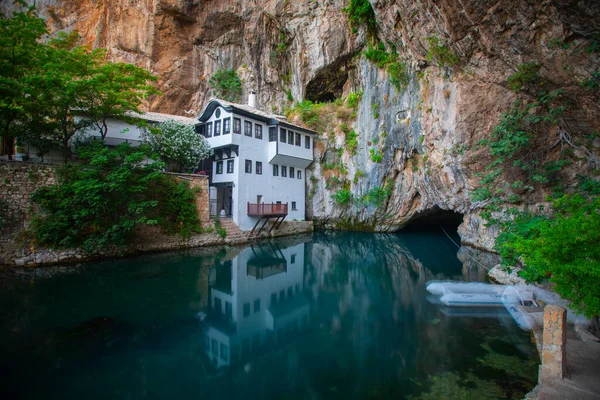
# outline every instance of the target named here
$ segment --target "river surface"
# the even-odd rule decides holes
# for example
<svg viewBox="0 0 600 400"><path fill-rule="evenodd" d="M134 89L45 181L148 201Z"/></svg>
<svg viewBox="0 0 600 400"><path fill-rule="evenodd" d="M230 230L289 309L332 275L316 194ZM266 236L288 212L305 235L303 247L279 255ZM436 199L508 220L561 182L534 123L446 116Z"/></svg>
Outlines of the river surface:
<svg viewBox="0 0 600 400"><path fill-rule="evenodd" d="M503 310L452 310L428 301L425 283L432 279L483 280L482 270L463 250L457 255L458 248L442 233L365 234L328 232L263 242L249 247L228 247L159 254L79 265L0 271L0 381L4 399L400 399L521 399L535 384L539 360L529 333L521 331Z"/></svg>

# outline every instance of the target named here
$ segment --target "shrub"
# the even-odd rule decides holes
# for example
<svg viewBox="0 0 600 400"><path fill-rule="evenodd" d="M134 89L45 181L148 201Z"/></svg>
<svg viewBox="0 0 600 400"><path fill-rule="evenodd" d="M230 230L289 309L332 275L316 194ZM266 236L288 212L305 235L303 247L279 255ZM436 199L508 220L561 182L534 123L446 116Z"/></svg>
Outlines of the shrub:
<svg viewBox="0 0 600 400"><path fill-rule="evenodd" d="M368 0L350 0L348 6L342 9L347 14L351 24L356 25L366 25L367 30L370 34L375 35L376 31L376 24L375 15L372 6Z"/></svg>
<svg viewBox="0 0 600 400"><path fill-rule="evenodd" d="M350 190L345 189L341 189L336 192L332 196L335 202L340 205L348 205L352 203L353 199L353 195L350 191Z"/></svg>
<svg viewBox="0 0 600 400"><path fill-rule="evenodd" d="M507 78L507 84L508 88L515 92L517 92L525 88L538 84L538 85L543 82L539 74L540 66L534 62L529 63L524 63L517 66L517 72L513 74Z"/></svg>
<svg viewBox="0 0 600 400"><path fill-rule="evenodd" d="M371 161L378 163L382 161L383 159L383 154L377 149L370 148L370 157Z"/></svg>
<svg viewBox="0 0 600 400"><path fill-rule="evenodd" d="M346 101L347 106L351 108L355 108L359 105L358 104L362 98L363 92L362 91L358 92L353 92L348 95L348 97Z"/></svg>
<svg viewBox="0 0 600 400"><path fill-rule="evenodd" d="M431 36L426 38L426 40L429 44L429 50L426 56L427 61L435 61L439 67L452 67L456 65L460 60L458 56L454 53L449 48L442 44L442 42L438 36Z"/></svg>
<svg viewBox="0 0 600 400"><path fill-rule="evenodd" d="M379 43L378 47L374 47L370 46L368 48L365 52L365 56L367 60L371 61L381 68L385 67L388 62L392 61L392 55L386 52L385 47L382 43Z"/></svg>
<svg viewBox="0 0 600 400"><path fill-rule="evenodd" d="M390 62L386 67L387 72L390 76L390 82L395 85L398 90L399 90L403 87L407 86L409 82L409 75L408 75L406 63L402 62Z"/></svg>
<svg viewBox="0 0 600 400"><path fill-rule="evenodd" d="M193 126L179 123L169 120L158 124L156 128L150 128L144 133L144 137L149 143L153 151L157 153L164 161L170 161L179 164L181 168L188 170L198 167L200 161L212 155L213 151L203 136L195 133Z"/></svg>
<svg viewBox="0 0 600 400"><path fill-rule="evenodd" d="M76 154L81 160L82 164L67 164L59 170L59 181L57 185L39 188L31 198L40 206L42 214L35 217L32 225L35 236L40 243L59 248L81 247L89 253L106 247L123 246L129 242L133 228L143 224L150 225L161 224L165 229L187 235L199 228L194 202L194 195L187 185L175 183L161 172L163 163L147 163L148 153L138 148L132 148L127 143L119 145L112 149L105 147L100 140L78 149Z"/></svg>
<svg viewBox="0 0 600 400"><path fill-rule="evenodd" d="M219 69L215 74L211 76L209 83L215 95L229 101L238 101L241 99L242 89L242 83L236 71L231 69L227 70Z"/></svg>
<svg viewBox="0 0 600 400"><path fill-rule="evenodd" d="M358 138L358 134L352 129L346 134L345 141L346 148L350 154L355 155L357 150L358 143L357 138Z"/></svg>

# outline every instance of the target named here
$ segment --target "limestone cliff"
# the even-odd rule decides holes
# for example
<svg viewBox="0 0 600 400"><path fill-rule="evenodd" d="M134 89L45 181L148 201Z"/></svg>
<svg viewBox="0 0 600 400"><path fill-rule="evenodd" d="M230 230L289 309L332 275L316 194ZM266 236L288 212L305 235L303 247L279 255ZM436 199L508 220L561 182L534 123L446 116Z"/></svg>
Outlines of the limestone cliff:
<svg viewBox="0 0 600 400"><path fill-rule="evenodd" d="M261 107L279 111L299 99L330 100L363 90L352 126L358 134L356 154L344 150L344 135L339 129L321 134L334 136L321 144L307 182L310 194L308 214L323 226L396 231L412 219L442 209L464 214L464 222L459 229L463 242L489 249L493 245L494 231L484 226L479 216L480 204L471 202L471 193L480 180L473 175L483 170L490 161L476 143L488 137L502 115L519 96L507 88L506 79L524 62L537 62L545 79L564 92L568 103L565 115L573 136L584 137L598 130L598 91L583 91L579 83L599 67L597 55L585 52L600 30L600 4L593 0L548 0L535 2L504 0L465 1L433 0L408 1L370 0L375 13L377 37L389 49L395 49L408 66L408 83L400 89L391 83L386 71L361 56L369 41L363 28L351 27L343 10L345 0L211 0L46 0L37 2L53 30L77 28L88 45L108 48L109 59L135 63L157 73L162 96L148 100L148 109L183 115L196 113L211 95L207 80L219 68L235 68L243 79L244 91L257 90ZM386 188L389 195L379 204L339 205L331 199L337 189L326 184L334 176L344 182L355 198L375 188ZM427 57L432 36L438 38L459 60L452 68L440 66ZM590 168L576 150L573 164L558 178L570 185L576 173ZM523 197L523 204L543 203L543 190ZM343 170L326 170L325 163L334 159L343 163ZM549 143L558 133L547 132ZM8 4L0 4L0 11L8 11ZM372 156L373 152L381 155L381 160Z"/></svg>

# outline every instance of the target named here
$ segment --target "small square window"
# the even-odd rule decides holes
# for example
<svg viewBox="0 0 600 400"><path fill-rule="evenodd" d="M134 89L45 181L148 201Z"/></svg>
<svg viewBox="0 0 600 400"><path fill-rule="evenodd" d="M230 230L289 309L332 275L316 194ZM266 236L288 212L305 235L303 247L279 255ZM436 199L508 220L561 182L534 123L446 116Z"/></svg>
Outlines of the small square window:
<svg viewBox="0 0 600 400"><path fill-rule="evenodd" d="M293 145L294 143L294 133L292 131L288 131L288 144Z"/></svg>
<svg viewBox="0 0 600 400"><path fill-rule="evenodd" d="M256 313L260 311L260 299L256 299L254 302L254 313Z"/></svg>
<svg viewBox="0 0 600 400"><path fill-rule="evenodd" d="M285 166L281 166L281 176L283 177L287 177L287 167Z"/></svg>
<svg viewBox="0 0 600 400"><path fill-rule="evenodd" d="M240 118L234 118L233 129L233 133L240 134L241 132L241 122Z"/></svg>
<svg viewBox="0 0 600 400"><path fill-rule="evenodd" d="M295 263L296 259L296 254L292 254L294 255L291 255L291 258L290 263L293 264Z"/></svg>
<svg viewBox="0 0 600 400"><path fill-rule="evenodd" d="M260 139L262 139L262 125L256 124L255 125L255 138Z"/></svg>
<svg viewBox="0 0 600 400"><path fill-rule="evenodd" d="M206 137L210 138L211 137L213 136L213 126L212 122L210 122L206 124Z"/></svg>
<svg viewBox="0 0 600 400"><path fill-rule="evenodd" d="M229 118L227 118L223 120L223 134L228 134L232 131L230 129L231 119Z"/></svg>
<svg viewBox="0 0 600 400"><path fill-rule="evenodd" d="M297 179L302 179L302 175L301 170L297 170Z"/></svg>
<svg viewBox="0 0 600 400"><path fill-rule="evenodd" d="M294 167L290 167L289 176L289 177L293 179L294 177L295 179L295 171Z"/></svg>
<svg viewBox="0 0 600 400"><path fill-rule="evenodd" d="M221 122L220 120L216 120L214 124L214 136L220 136L221 132Z"/></svg>
<svg viewBox="0 0 600 400"><path fill-rule="evenodd" d="M275 127L269 127L269 141L272 142L276 142L277 140L277 128Z"/></svg>
<svg viewBox="0 0 600 400"><path fill-rule="evenodd" d="M252 135L252 123L249 121L245 121L244 124L244 135L247 136L251 137Z"/></svg>
<svg viewBox="0 0 600 400"><path fill-rule="evenodd" d="M295 136L295 145L297 146L301 146L301 135L298 133L296 133Z"/></svg>
<svg viewBox="0 0 600 400"><path fill-rule="evenodd" d="M311 148L310 141L310 136L306 135L308 136L305 136L305 147L306 149L310 149Z"/></svg>
<svg viewBox="0 0 600 400"><path fill-rule="evenodd" d="M278 165L273 165L273 176L279 176L279 170Z"/></svg>
<svg viewBox="0 0 600 400"><path fill-rule="evenodd" d="M244 303L243 308L243 315L244 317L248 317L250 314L250 303Z"/></svg>
<svg viewBox="0 0 600 400"><path fill-rule="evenodd" d="M296 202L294 201L291 202L292 210L297 210L296 206Z"/></svg>
<svg viewBox="0 0 600 400"><path fill-rule="evenodd" d="M256 165L256 174L258 175L262 175L262 162L258 162L257 160Z"/></svg>
<svg viewBox="0 0 600 400"><path fill-rule="evenodd" d="M286 129L281 128L280 131L280 142L282 143L286 143L286 139L287 133Z"/></svg>
<svg viewBox="0 0 600 400"><path fill-rule="evenodd" d="M216 164L216 174L222 174L223 172L223 161L217 161Z"/></svg>
<svg viewBox="0 0 600 400"><path fill-rule="evenodd" d="M230 174L234 172L234 160L227 160L227 173Z"/></svg>
<svg viewBox="0 0 600 400"><path fill-rule="evenodd" d="M245 160L245 172L248 173L252 173L252 161L250 160Z"/></svg>

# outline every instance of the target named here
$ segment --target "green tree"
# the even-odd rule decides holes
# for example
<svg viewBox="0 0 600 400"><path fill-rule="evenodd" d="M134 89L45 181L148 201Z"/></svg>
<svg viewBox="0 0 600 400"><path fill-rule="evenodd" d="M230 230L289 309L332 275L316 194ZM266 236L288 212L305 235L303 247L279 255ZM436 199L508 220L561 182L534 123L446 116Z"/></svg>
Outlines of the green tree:
<svg viewBox="0 0 600 400"><path fill-rule="evenodd" d="M232 69L228 70L219 69L215 74L211 76L209 83L215 95L229 101L235 102L241 100L242 88L242 83L236 71Z"/></svg>
<svg viewBox="0 0 600 400"><path fill-rule="evenodd" d="M513 265L523 264L522 276L530 282L548 279L555 284L554 290L565 298L570 299L572 308L590 318L597 320L600 313L600 242L600 197L594 196L588 199L578 194L564 196L553 200L553 216L538 216L530 214L520 214L513 220L505 223L496 245L505 263Z"/></svg>
<svg viewBox="0 0 600 400"><path fill-rule="evenodd" d="M0 13L0 129L2 137L1 149L0 153L8 153L9 157L11 153L10 148L11 138L23 130L18 127L26 117L31 100L28 94L32 92L30 79L32 71L39 68L43 47L40 43L42 36L48 32L44 20L38 17L35 8L31 7L19 12L14 13L9 19Z"/></svg>
<svg viewBox="0 0 600 400"><path fill-rule="evenodd" d="M198 166L202 160L212 155L213 151L203 137L195 132L193 126L179 123L170 120L158 124L155 128L148 128L146 132L145 137L149 143L153 151L157 153L163 161L178 163L179 170L183 169L190 170Z"/></svg>

